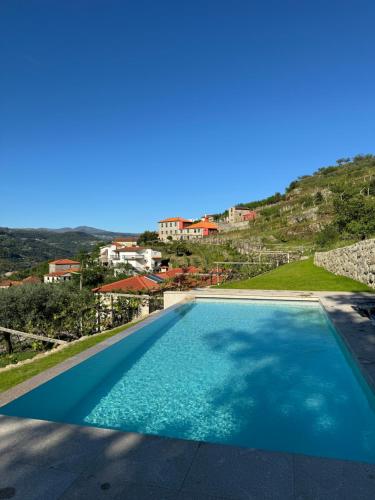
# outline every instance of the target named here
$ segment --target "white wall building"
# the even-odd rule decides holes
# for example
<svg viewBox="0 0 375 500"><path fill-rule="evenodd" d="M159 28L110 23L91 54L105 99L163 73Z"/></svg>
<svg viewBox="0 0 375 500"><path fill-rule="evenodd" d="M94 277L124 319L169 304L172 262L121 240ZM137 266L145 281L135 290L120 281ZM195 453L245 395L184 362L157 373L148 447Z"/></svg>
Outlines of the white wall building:
<svg viewBox="0 0 375 500"><path fill-rule="evenodd" d="M117 242L113 242L113 243L100 248L100 255L99 259L102 265L116 268L117 266L119 269L119 273L123 264L130 264L136 272L141 273L153 271L159 267L161 260L161 252L155 251L150 248L135 246L123 246Z"/></svg>

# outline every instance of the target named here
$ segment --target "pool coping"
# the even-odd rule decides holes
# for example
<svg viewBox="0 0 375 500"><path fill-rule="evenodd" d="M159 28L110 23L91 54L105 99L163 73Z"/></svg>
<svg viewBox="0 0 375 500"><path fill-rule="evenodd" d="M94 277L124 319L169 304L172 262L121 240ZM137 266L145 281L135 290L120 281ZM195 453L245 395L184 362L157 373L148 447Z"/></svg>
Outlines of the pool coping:
<svg viewBox="0 0 375 500"><path fill-rule="evenodd" d="M108 484L111 489L107 499L126 493L128 498L142 498L148 494L155 498L239 499L246 498L345 498L368 499L375 497L375 464L308 456L284 452L276 452L130 433L120 431L0 415L0 488L15 485L21 492L25 482L29 485L31 476L37 488L39 481L51 488L47 498L74 498L99 497ZM368 319L359 315L353 308L360 303L375 300L373 295L364 293L252 291L227 292L223 294L221 290L194 290L173 306L152 315L139 323L0 394L0 406L4 405L132 334L185 303L201 297L285 300L305 300L319 302L357 363L370 386L375 391L375 328ZM14 476L13 469L17 469L19 475ZM59 487L59 494L51 495Z"/></svg>

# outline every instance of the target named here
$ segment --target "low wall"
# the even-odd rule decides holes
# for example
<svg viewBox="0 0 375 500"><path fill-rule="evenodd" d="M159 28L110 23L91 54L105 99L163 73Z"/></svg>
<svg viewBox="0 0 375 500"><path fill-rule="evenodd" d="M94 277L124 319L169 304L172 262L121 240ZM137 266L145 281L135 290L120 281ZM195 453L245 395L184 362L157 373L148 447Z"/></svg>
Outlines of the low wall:
<svg viewBox="0 0 375 500"><path fill-rule="evenodd" d="M375 288L375 239L371 239L362 241L353 245L325 252L316 252L314 258L314 263L318 266L322 267L331 272L338 275L342 275L356 280Z"/></svg>
<svg viewBox="0 0 375 500"><path fill-rule="evenodd" d="M189 298L192 294L191 292L187 291L166 291L168 292L164 292L164 309L165 309L172 306L176 304L184 301Z"/></svg>

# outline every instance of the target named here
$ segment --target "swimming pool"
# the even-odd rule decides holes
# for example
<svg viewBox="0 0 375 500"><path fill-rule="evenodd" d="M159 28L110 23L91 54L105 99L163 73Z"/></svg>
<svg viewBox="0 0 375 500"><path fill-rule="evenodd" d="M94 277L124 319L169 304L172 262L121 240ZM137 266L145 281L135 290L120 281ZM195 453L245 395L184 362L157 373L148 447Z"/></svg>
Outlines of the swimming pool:
<svg viewBox="0 0 375 500"><path fill-rule="evenodd" d="M375 398L319 304L307 302L232 300L210 300L192 302L173 310L124 339L1 408L0 413L11 415L218 443L375 463Z"/></svg>

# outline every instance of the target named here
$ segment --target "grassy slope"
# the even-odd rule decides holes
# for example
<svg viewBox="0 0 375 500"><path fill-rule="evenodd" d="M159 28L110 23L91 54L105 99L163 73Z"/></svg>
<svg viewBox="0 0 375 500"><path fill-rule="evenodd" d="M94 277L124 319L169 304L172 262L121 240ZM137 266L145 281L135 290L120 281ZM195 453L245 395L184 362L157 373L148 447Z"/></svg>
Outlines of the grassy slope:
<svg viewBox="0 0 375 500"><path fill-rule="evenodd" d="M97 344L134 325L134 322L94 336L93 336L81 341L76 342L54 353L35 360L23 366L13 368L3 372L0 375L0 392L8 389L34 376L47 369L52 367L61 362Z"/></svg>
<svg viewBox="0 0 375 500"><path fill-rule="evenodd" d="M287 264L265 274L250 279L225 283L220 288L245 289L287 290L318 291L336 291L359 292L367 291L373 292L375 291L363 284L348 278L335 275L325 270L314 265L312 259Z"/></svg>

